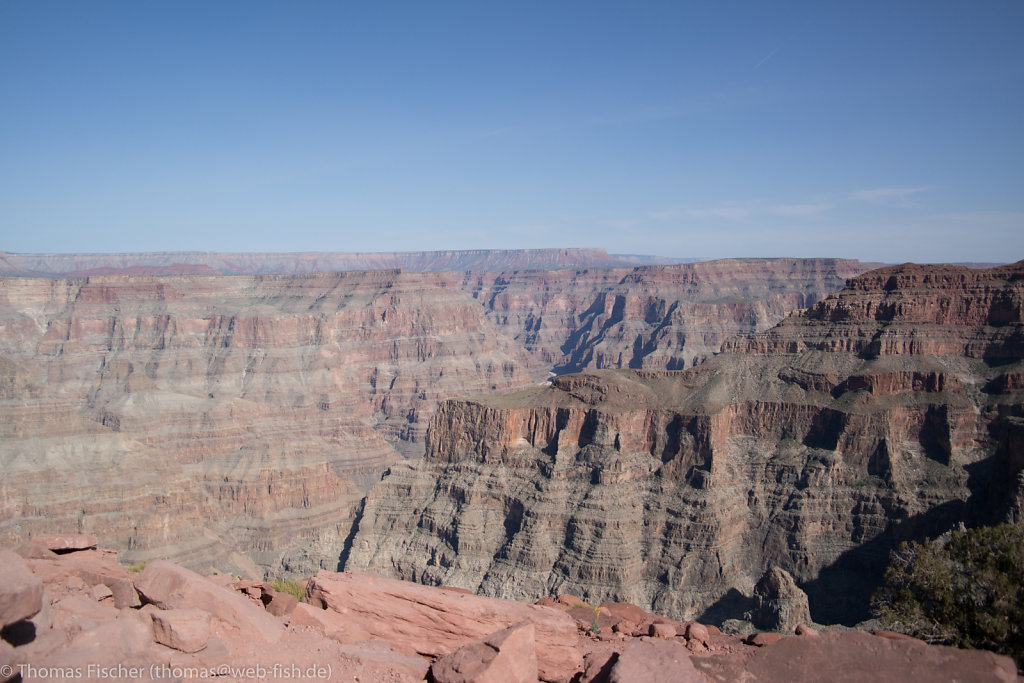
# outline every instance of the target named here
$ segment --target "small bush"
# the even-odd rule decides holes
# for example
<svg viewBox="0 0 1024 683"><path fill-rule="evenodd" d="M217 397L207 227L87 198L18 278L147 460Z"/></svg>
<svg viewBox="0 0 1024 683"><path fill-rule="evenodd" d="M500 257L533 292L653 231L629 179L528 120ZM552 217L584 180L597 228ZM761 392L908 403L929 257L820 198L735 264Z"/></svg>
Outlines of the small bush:
<svg viewBox="0 0 1024 683"><path fill-rule="evenodd" d="M303 582L295 579L278 579L271 582L271 587L277 592L292 595L301 601L305 594L305 590Z"/></svg>
<svg viewBox="0 0 1024 683"><path fill-rule="evenodd" d="M992 650L1013 657L1021 667L1024 661L1024 527L1010 524L957 531L948 536L924 543L903 543L893 553L883 586L872 598L872 609L885 627L917 637L929 642Z"/></svg>
<svg viewBox="0 0 1024 683"><path fill-rule="evenodd" d="M126 567L127 571L134 573L138 573L144 570L146 566L147 562L145 561L140 562Z"/></svg>

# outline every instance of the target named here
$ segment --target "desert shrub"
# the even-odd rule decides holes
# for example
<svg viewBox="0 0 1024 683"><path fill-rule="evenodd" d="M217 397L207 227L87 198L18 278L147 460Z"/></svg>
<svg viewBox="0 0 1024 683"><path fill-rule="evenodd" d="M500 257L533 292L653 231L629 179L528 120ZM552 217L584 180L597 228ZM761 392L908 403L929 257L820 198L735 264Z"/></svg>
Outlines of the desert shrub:
<svg viewBox="0 0 1024 683"><path fill-rule="evenodd" d="M127 571L134 573L138 573L144 570L146 566L147 562L145 561L140 562L126 567Z"/></svg>
<svg viewBox="0 0 1024 683"><path fill-rule="evenodd" d="M993 650L1013 657L1021 667L1024 661L1024 526L1005 524L957 531L933 541L901 544L892 554L891 563L885 574L885 582L872 599L873 610L885 627L918 637L929 642Z"/></svg>
<svg viewBox="0 0 1024 683"><path fill-rule="evenodd" d="M276 592L289 594L301 601L305 594L305 590L303 582L295 579L278 579L271 582L271 586Z"/></svg>

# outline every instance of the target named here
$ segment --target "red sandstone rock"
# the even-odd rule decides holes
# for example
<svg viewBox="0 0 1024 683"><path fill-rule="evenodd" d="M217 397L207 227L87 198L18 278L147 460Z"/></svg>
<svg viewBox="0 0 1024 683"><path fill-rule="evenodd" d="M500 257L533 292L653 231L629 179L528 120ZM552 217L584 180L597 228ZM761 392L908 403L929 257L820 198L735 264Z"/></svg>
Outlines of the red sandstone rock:
<svg viewBox="0 0 1024 683"><path fill-rule="evenodd" d="M95 535L75 534L66 535L64 534L45 534L32 536L31 542L49 550L57 552L62 551L76 551L96 548L98 544L98 539Z"/></svg>
<svg viewBox="0 0 1024 683"><path fill-rule="evenodd" d="M912 641L921 643L925 642L907 634L885 630L876 630L871 632L873 635L891 640L902 641Z"/></svg>
<svg viewBox="0 0 1024 683"><path fill-rule="evenodd" d="M153 635L156 642L186 653L196 652L206 647L210 636L210 613L199 609L192 608L163 610L151 613Z"/></svg>
<svg viewBox="0 0 1024 683"><path fill-rule="evenodd" d="M760 632L752 634L745 639L744 642L749 645L753 645L758 647L762 647L776 643L784 638L783 634L768 632Z"/></svg>
<svg viewBox="0 0 1024 683"><path fill-rule="evenodd" d="M269 600L265 602L265 608L271 614L278 617L287 617L292 613L298 604L298 600L292 595L274 591L269 594Z"/></svg>
<svg viewBox="0 0 1024 683"><path fill-rule="evenodd" d="M192 607L209 611L213 616L244 629L254 636L270 642L278 640L284 631L281 623L263 609L254 605L245 598L215 583L200 575L166 561L158 560L147 564L136 580L136 587L146 600L164 609L188 608Z"/></svg>
<svg viewBox="0 0 1024 683"><path fill-rule="evenodd" d="M14 552L5 549L0 551L0 628L30 618L42 609L43 592L43 584L30 570L23 559Z"/></svg>
<svg viewBox="0 0 1024 683"><path fill-rule="evenodd" d="M435 662L430 669L435 683L535 683L538 678L538 667L535 643L535 629L530 621L522 621L485 638L465 645Z"/></svg>
<svg viewBox="0 0 1024 683"><path fill-rule="evenodd" d="M293 628L309 627L340 643L351 643L370 639L371 634L359 624L334 610L322 608L302 602L297 604L291 615L289 626ZM409 654L416 653L404 643L395 643L398 649Z"/></svg>
<svg viewBox="0 0 1024 683"><path fill-rule="evenodd" d="M696 670L685 647L677 642L648 639L639 639L631 642L625 646L612 667L608 679L609 683L634 683L641 681L648 683L706 683L706 679Z"/></svg>
<svg viewBox="0 0 1024 683"><path fill-rule="evenodd" d="M583 606L587 606L585 602L574 596L566 594L559 594L555 599L558 604L571 608L577 608Z"/></svg>
<svg viewBox="0 0 1024 683"><path fill-rule="evenodd" d="M306 599L315 606L324 606L343 616L346 621L365 630L373 638L386 641L398 647L411 647L418 653L429 656L445 655L467 643L524 620L532 622L536 632L538 665L541 679L552 681L566 681L583 668L582 657L576 649L577 631L572 618L554 609L503 600L449 592L361 573L339 573L320 571L310 580Z"/></svg>
<svg viewBox="0 0 1024 683"><path fill-rule="evenodd" d="M649 627L649 636L657 638L668 639L675 638L677 629L673 624L663 623L652 623Z"/></svg>
<svg viewBox="0 0 1024 683"><path fill-rule="evenodd" d="M710 635L707 627L697 622L687 622L685 629L685 636L688 641L699 643L706 647L710 644Z"/></svg>
<svg viewBox="0 0 1024 683"><path fill-rule="evenodd" d="M894 641L858 631L822 633L818 638L784 638L770 647L761 647L751 654L739 653L693 657L693 664L712 681L730 681L749 680L761 683L789 683L795 681L828 681L838 683L860 683L864 681L903 683L910 681L998 681L1009 683L1017 681L1015 665L1011 659L988 652L964 650L909 641Z"/></svg>

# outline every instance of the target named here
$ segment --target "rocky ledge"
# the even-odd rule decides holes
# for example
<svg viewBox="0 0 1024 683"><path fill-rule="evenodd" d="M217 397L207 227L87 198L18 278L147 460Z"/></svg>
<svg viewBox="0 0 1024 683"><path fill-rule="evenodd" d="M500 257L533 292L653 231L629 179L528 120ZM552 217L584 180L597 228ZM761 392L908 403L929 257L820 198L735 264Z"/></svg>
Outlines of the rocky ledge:
<svg viewBox="0 0 1024 683"><path fill-rule="evenodd" d="M800 623L792 636L761 632L742 639L697 622L680 623L619 602L591 606L567 594L530 604L471 595L457 589L433 588L365 574L321 572L306 580L302 602L263 583L226 576L204 576L165 561L155 561L136 574L118 565L115 552L95 548L95 538L43 538L0 553L0 683L59 679L82 680L321 680L455 683L473 681L531 682L718 681L878 680L883 681L928 680L1016 681L1018 675L1011 659L991 653L934 646L895 633L820 632Z"/></svg>

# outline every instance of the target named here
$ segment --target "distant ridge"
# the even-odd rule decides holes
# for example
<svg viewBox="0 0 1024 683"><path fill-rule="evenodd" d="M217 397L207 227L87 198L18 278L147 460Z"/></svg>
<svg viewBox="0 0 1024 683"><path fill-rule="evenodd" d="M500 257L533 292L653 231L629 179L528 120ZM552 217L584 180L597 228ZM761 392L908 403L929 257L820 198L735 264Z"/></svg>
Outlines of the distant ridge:
<svg viewBox="0 0 1024 683"><path fill-rule="evenodd" d="M568 248L564 249L474 250L414 252L320 252L264 253L203 252L193 251L134 253L24 254L0 252L0 274L12 276L70 277L115 274L171 275L176 274L283 274L390 269L401 269L408 272L428 272L474 270L493 271L635 266L679 263L694 259L672 259L653 256L613 255L601 248Z"/></svg>

